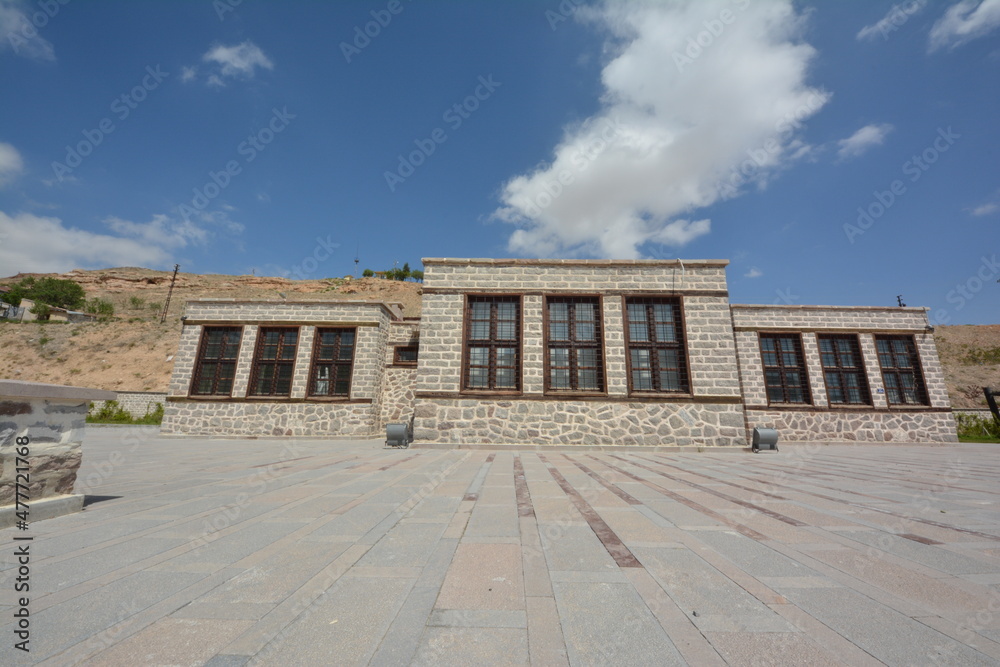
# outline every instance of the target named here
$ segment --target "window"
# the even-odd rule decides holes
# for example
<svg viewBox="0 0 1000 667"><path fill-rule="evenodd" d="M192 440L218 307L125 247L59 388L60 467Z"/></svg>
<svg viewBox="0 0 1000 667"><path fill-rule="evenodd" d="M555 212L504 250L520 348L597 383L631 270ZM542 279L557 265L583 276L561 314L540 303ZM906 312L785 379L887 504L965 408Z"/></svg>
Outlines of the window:
<svg viewBox="0 0 1000 667"><path fill-rule="evenodd" d="M349 398L350 394L353 360L356 337L356 330L352 328L320 328L316 331L309 384L309 396Z"/></svg>
<svg viewBox="0 0 1000 667"><path fill-rule="evenodd" d="M596 297L576 298L550 297L546 299L547 315L547 365L548 369L546 389L554 391L591 391L600 392L604 390L601 322L599 301Z"/></svg>
<svg viewBox="0 0 1000 667"><path fill-rule="evenodd" d="M471 390L519 391L520 387L520 296L487 296L477 297L469 296L466 311L466 371L463 388Z"/></svg>
<svg viewBox="0 0 1000 667"><path fill-rule="evenodd" d="M927 396L919 364L914 341L912 336L875 336L876 345L887 397L890 405L908 404L913 405L928 405Z"/></svg>
<svg viewBox="0 0 1000 667"><path fill-rule="evenodd" d="M689 386L680 300L675 298L627 298L626 302L627 342L631 390L635 392L689 392Z"/></svg>
<svg viewBox="0 0 1000 667"><path fill-rule="evenodd" d="M253 396L286 396L290 395L298 339L298 328L259 328L256 351L251 376L249 394Z"/></svg>
<svg viewBox="0 0 1000 667"><path fill-rule="evenodd" d="M818 335L818 341L829 402L832 404L871 405L869 390L857 335Z"/></svg>
<svg viewBox="0 0 1000 667"><path fill-rule="evenodd" d="M811 402L801 343L801 338L798 334L786 335L760 334L760 344L768 399L769 403L798 403L807 404Z"/></svg>
<svg viewBox="0 0 1000 667"><path fill-rule="evenodd" d="M205 327L203 331L191 387L191 395L208 395L212 396L231 395L242 331L242 327Z"/></svg>
<svg viewBox="0 0 1000 667"><path fill-rule="evenodd" d="M394 348L393 363L397 365L416 366L418 359L418 345L401 345Z"/></svg>

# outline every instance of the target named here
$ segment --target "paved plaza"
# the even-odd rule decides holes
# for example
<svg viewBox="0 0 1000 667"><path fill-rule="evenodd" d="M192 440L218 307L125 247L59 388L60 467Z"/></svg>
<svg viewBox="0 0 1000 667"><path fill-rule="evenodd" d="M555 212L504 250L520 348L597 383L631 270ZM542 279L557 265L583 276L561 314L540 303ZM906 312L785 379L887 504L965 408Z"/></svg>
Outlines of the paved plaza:
<svg viewBox="0 0 1000 667"><path fill-rule="evenodd" d="M383 449L381 441L167 438L148 428L89 427L77 490L88 495L84 512L2 531L3 630L0 664L90 665L488 665L999 664L1000 653L1000 445L782 445L780 452L575 449ZM30 534L30 655L14 650L15 539Z"/></svg>

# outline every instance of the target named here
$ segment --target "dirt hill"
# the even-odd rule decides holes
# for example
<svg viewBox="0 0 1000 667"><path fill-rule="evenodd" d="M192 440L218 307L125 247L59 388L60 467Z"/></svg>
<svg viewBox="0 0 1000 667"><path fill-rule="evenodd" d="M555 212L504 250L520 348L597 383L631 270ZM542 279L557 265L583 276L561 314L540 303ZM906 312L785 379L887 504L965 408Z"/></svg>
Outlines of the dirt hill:
<svg viewBox="0 0 1000 667"><path fill-rule="evenodd" d="M73 279L84 287L88 298L100 297L114 303L116 316L113 321L81 324L0 324L0 344L4 362L0 369L0 378L67 384L126 391L166 391L181 330L180 317L187 299L209 298L282 300L282 293L289 300L361 299L402 303L406 316L420 316L421 284L369 278L357 280L335 279L300 281L274 277L178 274L166 322L160 325L158 317L169 288L171 273L137 268L118 268L92 271L77 270L54 277ZM981 386L1000 388L1000 324L940 326L935 331L953 408L985 407ZM24 275L0 279L0 286L15 282Z"/></svg>
<svg viewBox="0 0 1000 667"><path fill-rule="evenodd" d="M181 330L180 320L186 300L205 298L280 300L373 300L402 303L405 316L419 316L421 284L372 278L300 281L274 277L178 274L165 323L160 324L160 315L170 284L171 273L130 267L91 271L76 270L65 274L30 274L72 279L83 287L88 299L98 297L113 302L116 316L112 321L89 323L0 323L0 344L4 362L0 370L0 378L75 385L122 391L166 391ZM9 278L0 278L0 286L10 285L29 274L20 274Z"/></svg>

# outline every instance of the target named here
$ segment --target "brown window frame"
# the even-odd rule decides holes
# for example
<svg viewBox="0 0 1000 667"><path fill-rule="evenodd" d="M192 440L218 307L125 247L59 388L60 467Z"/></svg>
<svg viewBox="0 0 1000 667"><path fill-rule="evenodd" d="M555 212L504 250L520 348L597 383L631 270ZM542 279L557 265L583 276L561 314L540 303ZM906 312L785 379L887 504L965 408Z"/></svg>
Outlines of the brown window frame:
<svg viewBox="0 0 1000 667"><path fill-rule="evenodd" d="M887 403L890 407L897 406L926 406L930 405L920 358L914 335L903 335L875 334L874 341ZM880 341L902 341L908 344L908 349L906 353L911 359L911 366L903 367L895 365L888 367L884 364L884 357L879 345ZM906 394L899 381L907 373L913 373L915 400L907 400ZM893 401L887 377L897 377L896 389L903 400ZM897 360L897 353L890 344L889 355L894 364Z"/></svg>
<svg viewBox="0 0 1000 667"><path fill-rule="evenodd" d="M243 338L243 326L203 326L189 390L189 396L232 396L239 356ZM206 359L206 353L209 342L210 332L220 331L224 333L238 333L238 338L234 345L224 341L220 348L220 356L210 359ZM206 362L216 364L213 374L211 387L212 391L203 393L197 390ZM232 375L229 379L229 392L219 392L218 388L220 380L220 373L223 363L232 365ZM221 356L221 354L227 352L230 346L235 347L234 357Z"/></svg>
<svg viewBox="0 0 1000 667"><path fill-rule="evenodd" d="M392 365L397 366L405 366L414 367L418 365L419 351L419 344L400 344L393 347L393 360ZM415 357L412 361L408 360L400 360L400 350L409 350L411 349L415 352Z"/></svg>
<svg viewBox="0 0 1000 667"><path fill-rule="evenodd" d="M761 358L765 391L769 405L777 404L782 405L812 405L812 396L809 376L801 333L758 333L758 346ZM786 365L783 354L787 351L781 350L779 345L774 352L779 363L775 365L767 365L766 356L771 351L765 351L763 342L766 338L775 340L790 339L794 341L794 351L799 361L795 366ZM782 392L782 400L772 400L771 390L775 388L769 381L768 372L780 372L781 383L778 387ZM800 386L791 385L787 380L788 372L799 372L803 380ZM798 389L802 391L804 400L800 401L789 400L789 389Z"/></svg>
<svg viewBox="0 0 1000 667"><path fill-rule="evenodd" d="M578 295L547 295L543 301L543 312L545 345L544 364L544 387L546 392L562 394L572 393L579 394L606 394L603 313L603 304L600 296ZM589 340L579 340L576 313L576 305L584 303L593 305L595 314L593 322L594 330L593 338ZM552 339L552 320L549 306L554 303L564 303L568 305L567 314L567 339ZM581 368L579 364L580 350L594 350L596 366L583 368L595 371L596 388L580 388L579 376ZM555 370L568 370L569 387L554 387L552 375ZM556 349L568 349L567 366L553 366L551 352Z"/></svg>
<svg viewBox="0 0 1000 667"><path fill-rule="evenodd" d="M523 385L522 377L523 367L522 353L523 337L523 300L521 294L466 294L463 332L463 361L461 386L463 392L499 394L521 394ZM513 321L514 338L498 338L500 320L498 312L500 303L515 303L515 317ZM490 303L490 316L488 320L473 320L473 303ZM513 369L514 387L497 386L497 373L499 369ZM514 365L499 365L497 355L498 349L514 348ZM486 365L472 363L472 348L488 348ZM471 382L473 370L486 368L486 386L472 386ZM489 322L487 338L472 338L473 329L475 322Z"/></svg>
<svg viewBox="0 0 1000 667"><path fill-rule="evenodd" d="M353 366L356 355L358 340L358 331L356 327L316 327L314 334L313 345L307 389L307 395L311 398L346 399L350 398L353 385ZM350 359L340 359L340 353L343 346L342 335L348 332L353 334ZM344 367L348 368L346 392L337 392L339 369ZM338 333L336 343L331 346L323 343L323 333ZM320 366L327 366L331 368L328 377L324 378L319 377ZM323 359L321 354L324 347L332 347L330 359ZM327 391L322 393L317 391L318 382L327 382Z"/></svg>
<svg viewBox="0 0 1000 667"><path fill-rule="evenodd" d="M653 295L647 296L623 296L623 319L626 353L626 369L629 393L641 395L691 395L692 390L683 302L683 298L678 296ZM658 341L655 305L670 305L677 311L673 321L674 341ZM676 371L679 389L662 389L662 373L666 370L660 367L660 350L671 350L676 352L676 366L665 369ZM649 350L650 389L636 389L635 384L634 372L648 369L633 367L633 357L641 350ZM646 340L633 340L629 308L633 304L646 305Z"/></svg>
<svg viewBox="0 0 1000 667"><path fill-rule="evenodd" d="M872 401L864 359L857 334L816 334L818 351L829 404L837 406L872 406ZM857 387L849 387L845 382L845 376L856 375L860 378ZM852 354L855 361L854 366L845 366L842 359L844 354ZM836 345L836 341L847 341L851 349L845 353ZM859 396L857 401L847 400L850 389L857 389ZM831 341L835 343L830 352L823 352L823 341ZM845 400L839 401L833 400L834 389L839 390ZM833 356L834 366L827 366L828 354ZM837 387L832 388L831 381L831 375L835 377L837 382Z"/></svg>
<svg viewBox="0 0 1000 667"><path fill-rule="evenodd" d="M274 326L259 327L257 334L256 347L248 387L247 396L253 398L290 397L294 381L295 363L301 339L299 327ZM281 335L278 342L274 359L262 359L262 355L265 345L265 334L272 331L278 331ZM275 371L271 378L270 392L262 393L256 391L261 372L264 367L274 365ZM278 368L289 366L288 393L280 393L276 391L279 378ZM291 332L295 332L295 353L290 360L282 358L286 345L284 336Z"/></svg>

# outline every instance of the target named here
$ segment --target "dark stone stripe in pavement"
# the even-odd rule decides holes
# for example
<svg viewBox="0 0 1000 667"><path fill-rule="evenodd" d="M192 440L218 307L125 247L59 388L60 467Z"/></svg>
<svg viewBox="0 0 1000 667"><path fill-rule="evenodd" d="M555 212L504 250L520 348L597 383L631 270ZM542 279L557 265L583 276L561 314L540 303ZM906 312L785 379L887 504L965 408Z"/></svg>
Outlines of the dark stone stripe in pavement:
<svg viewBox="0 0 1000 667"><path fill-rule="evenodd" d="M757 541L765 541L769 539L762 534L742 524L732 521L727 518L700 504L655 483L633 474L615 465L590 456L590 457L608 467L678 502L727 526L748 537Z"/></svg>
<svg viewBox="0 0 1000 667"><path fill-rule="evenodd" d="M732 503L758 512L793 526L799 527L808 526L805 522L784 515L769 509L734 497L716 490L666 473L646 465L633 461L632 464L676 482L688 485L695 489L705 492ZM629 461L616 455L611 455L623 461Z"/></svg>
<svg viewBox="0 0 1000 667"><path fill-rule="evenodd" d="M419 452L411 456L394 462L386 465L379 468L379 470L384 471L389 469L395 466L411 460L421 455Z"/></svg>
<svg viewBox="0 0 1000 667"><path fill-rule="evenodd" d="M642 502L613 484L609 482L586 466L564 455L566 459L575 465L600 484L630 505L642 505Z"/></svg>
<svg viewBox="0 0 1000 667"><path fill-rule="evenodd" d="M563 476L543 455L539 454L539 458L547 467L551 475L571 500L576 508L584 517L595 534L605 547L608 552L620 567L643 567L642 565L609 526Z"/></svg>
<svg viewBox="0 0 1000 667"><path fill-rule="evenodd" d="M517 498L518 514L521 517L534 517L534 512L529 492L521 459L519 454L515 454L513 463L516 498Z"/></svg>
<svg viewBox="0 0 1000 667"><path fill-rule="evenodd" d="M713 482L722 484L743 490L775 500L784 501L788 500L787 498L750 487L721 479L713 476L688 469L677 467L672 461L664 460L657 460L645 457L637 457L636 458L661 465L665 465L684 473L704 478Z"/></svg>

